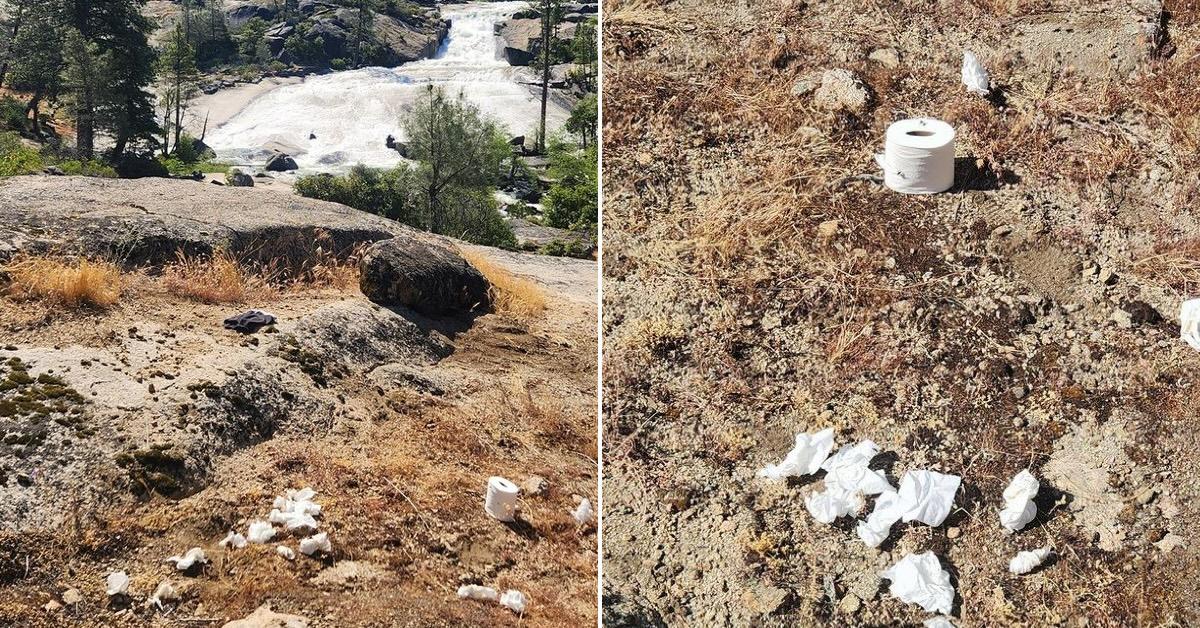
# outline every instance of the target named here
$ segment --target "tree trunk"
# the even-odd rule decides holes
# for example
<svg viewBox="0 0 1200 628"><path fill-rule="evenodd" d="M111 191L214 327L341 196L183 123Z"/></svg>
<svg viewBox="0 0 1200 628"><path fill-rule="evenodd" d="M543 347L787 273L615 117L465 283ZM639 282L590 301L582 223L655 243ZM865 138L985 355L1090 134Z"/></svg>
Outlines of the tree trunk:
<svg viewBox="0 0 1200 628"><path fill-rule="evenodd" d="M542 85L540 123L537 147L539 153L544 155L546 146L546 127L549 81L550 77L550 52L551 42L550 38L551 24L551 4L548 0L544 0L542 8L542 39L541 43L542 51Z"/></svg>
<svg viewBox="0 0 1200 628"><path fill-rule="evenodd" d="M31 128L34 135L40 137L41 133L39 117L39 106L42 99L42 93L39 91L34 93L26 108L26 117L31 116L32 120Z"/></svg>

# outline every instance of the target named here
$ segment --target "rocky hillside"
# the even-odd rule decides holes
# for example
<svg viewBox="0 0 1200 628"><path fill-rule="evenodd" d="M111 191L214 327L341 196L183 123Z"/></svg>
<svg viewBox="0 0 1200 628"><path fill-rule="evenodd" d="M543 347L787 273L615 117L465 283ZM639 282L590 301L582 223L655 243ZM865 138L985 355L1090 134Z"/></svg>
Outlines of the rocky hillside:
<svg viewBox="0 0 1200 628"><path fill-rule="evenodd" d="M509 20L497 25L497 35L503 40L505 57L511 65L526 66L534 64L541 50L541 21L536 11L529 9L517 13ZM589 19L597 19L599 7L597 0L587 0L579 3L567 4L563 6L564 16L556 36L560 42L568 43L574 38L577 25Z"/></svg>
<svg viewBox="0 0 1200 628"><path fill-rule="evenodd" d="M13 260L44 251L60 257L77 251L120 261L122 273L120 301L108 309L79 309L28 297L10 286L0 308L0 520L0 625L172 625L180 620L222 624L248 615L264 604L317 625L493 625L515 617L503 607L456 599L458 585L469 583L521 590L530 600L524 623L546 626L594 624L595 546L590 527L577 525L570 513L581 498L595 499L595 263L469 247L343 207L262 190L232 189L186 181L21 177L0 183L4 209L0 256ZM212 286L185 284L165 266L178 251L202 254L218 249L278 272L358 255L363 262L358 284L298 282L254 290L226 303L195 299ZM316 522L332 547L307 557L298 542L309 534L278 528L270 544L237 548L218 543L232 530L246 536L250 522L267 519L274 495L312 486L322 507ZM481 276L459 251L517 278L545 297L545 311L515 314L480 290ZM483 491L491 474L527 485L518 522L507 527L483 514ZM255 334L224 329L222 320L253 307L278 319ZM207 560L183 571L163 560L197 546ZM126 593L106 595L105 577L119 571L131 577ZM296 551L294 560L278 555L276 545Z"/></svg>

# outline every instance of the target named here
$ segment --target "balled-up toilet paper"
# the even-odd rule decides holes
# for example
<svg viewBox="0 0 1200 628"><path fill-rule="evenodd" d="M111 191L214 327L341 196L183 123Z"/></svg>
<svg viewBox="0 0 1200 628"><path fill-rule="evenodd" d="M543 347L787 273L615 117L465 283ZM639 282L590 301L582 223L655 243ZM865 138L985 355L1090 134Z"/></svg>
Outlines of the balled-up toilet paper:
<svg viewBox="0 0 1200 628"><path fill-rule="evenodd" d="M955 593L948 572L942 569L939 561L933 553L925 552L917 555L908 554L890 568L881 573L882 577L891 581L889 592L900 600L921 606L926 612L947 614L951 612Z"/></svg>
<svg viewBox="0 0 1200 628"><path fill-rule="evenodd" d="M770 464L758 471L758 476L780 481L789 477L813 474L820 470L833 447L833 428L828 428L814 434L801 433L796 436L794 447L778 465Z"/></svg>
<svg viewBox="0 0 1200 628"><path fill-rule="evenodd" d="M1017 575L1027 574L1045 562L1053 551L1050 545L1030 551L1024 551L1020 552L1010 561L1009 568L1010 572Z"/></svg>
<svg viewBox="0 0 1200 628"><path fill-rule="evenodd" d="M1040 488L1040 482L1027 470L1022 470L1012 480L1002 494L1005 504L999 515L1003 527L1011 533L1021 530L1036 517L1037 509L1034 500Z"/></svg>
<svg viewBox="0 0 1200 628"><path fill-rule="evenodd" d="M903 521L918 521L931 526L941 525L952 509L955 495L961 483L961 477L925 470L908 471L902 479L899 491L899 500Z"/></svg>
<svg viewBox="0 0 1200 628"><path fill-rule="evenodd" d="M961 72L962 78L962 82L969 92L978 95L987 97L991 92L989 76L986 70L979 61L975 54L970 51L964 51L963 58L963 63Z"/></svg>

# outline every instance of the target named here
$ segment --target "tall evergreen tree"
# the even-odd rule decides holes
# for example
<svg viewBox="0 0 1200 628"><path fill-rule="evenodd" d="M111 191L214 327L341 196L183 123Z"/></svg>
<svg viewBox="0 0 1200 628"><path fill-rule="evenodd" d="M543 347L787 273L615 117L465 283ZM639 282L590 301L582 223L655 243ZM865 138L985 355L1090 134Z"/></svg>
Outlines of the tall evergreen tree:
<svg viewBox="0 0 1200 628"><path fill-rule="evenodd" d="M95 147L96 115L105 85L105 73L109 65L98 44L87 41L78 29L70 28L65 37L64 51L65 69L63 75L63 86L68 112L75 118L77 151L82 159L93 159Z"/></svg>
<svg viewBox="0 0 1200 628"><path fill-rule="evenodd" d="M158 129L154 107L154 96L147 90L154 80L155 54L148 41L148 35L153 25L143 12L145 0L106 0L93 4L99 6L101 21L105 30L101 43L102 47L107 43L110 81L105 96L101 119L107 131L112 134L114 142L112 153L114 161L124 156L131 143L155 143Z"/></svg>
<svg viewBox="0 0 1200 628"><path fill-rule="evenodd" d="M162 49L158 61L158 71L162 94L160 104L164 109L162 150L165 156L179 147L183 128L184 116L191 102L199 92L199 71L196 64L195 52L189 42L181 25L177 25Z"/></svg>
<svg viewBox="0 0 1200 628"><path fill-rule="evenodd" d="M537 152L545 152L546 144L546 127L551 69L554 62L555 50L559 25L563 16L562 4L561 0L536 0L534 7L539 13L541 24L540 55L537 64L541 72L541 103L539 133L537 139Z"/></svg>
<svg viewBox="0 0 1200 628"><path fill-rule="evenodd" d="M60 73L63 65L62 46L62 30L57 7L54 2L40 2L27 7L22 18L22 26L12 44L12 61L9 67L9 87L15 90L29 92L31 96L26 107L26 114L32 116L32 128L35 133L40 133L39 116L39 106L44 100L57 98L61 84Z"/></svg>

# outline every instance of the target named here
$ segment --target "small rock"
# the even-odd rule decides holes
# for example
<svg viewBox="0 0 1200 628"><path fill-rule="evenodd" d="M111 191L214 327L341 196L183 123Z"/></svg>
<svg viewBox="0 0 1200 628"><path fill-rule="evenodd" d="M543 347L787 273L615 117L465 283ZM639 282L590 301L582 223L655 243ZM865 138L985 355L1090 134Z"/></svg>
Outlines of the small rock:
<svg viewBox="0 0 1200 628"><path fill-rule="evenodd" d="M75 605L83 601L83 596L76 588L69 588L61 596L64 604L71 606Z"/></svg>
<svg viewBox="0 0 1200 628"><path fill-rule="evenodd" d="M1028 393L1028 389L1023 385L1017 385L1012 388L1012 393L1014 398L1018 400L1023 399Z"/></svg>
<svg viewBox="0 0 1200 628"><path fill-rule="evenodd" d="M827 111L847 110L854 112L860 112L866 109L871 99L869 90L854 73L847 69L828 69L822 76L821 84L814 93L814 103Z"/></svg>
<svg viewBox="0 0 1200 628"><path fill-rule="evenodd" d="M869 54L868 59L876 62L887 68L892 69L899 67L900 63L899 54L897 50L893 48L881 48L873 51Z"/></svg>
<svg viewBox="0 0 1200 628"><path fill-rule="evenodd" d="M952 540L961 537L961 529L958 527L952 527L947 530L947 537Z"/></svg>
<svg viewBox="0 0 1200 628"><path fill-rule="evenodd" d="M1099 271L1098 279L1103 284L1108 285L1112 285L1117 282L1118 278L1117 274L1109 268L1104 268Z"/></svg>
<svg viewBox="0 0 1200 628"><path fill-rule="evenodd" d="M861 609L861 601L855 594L848 594L839 602L839 607L842 612L846 614L855 614Z"/></svg>
<svg viewBox="0 0 1200 628"><path fill-rule="evenodd" d="M1130 329L1133 325L1133 318L1131 314L1121 309L1115 309L1110 318L1120 329Z"/></svg>
<svg viewBox="0 0 1200 628"><path fill-rule="evenodd" d="M1136 494L1135 499L1138 504L1142 506L1145 506L1149 504L1154 500L1158 493L1157 489L1153 486L1149 486L1144 488Z"/></svg>
<svg viewBox="0 0 1200 628"><path fill-rule="evenodd" d="M44 605L44 609L48 612L57 612L63 608L62 604L55 600L51 600Z"/></svg>
<svg viewBox="0 0 1200 628"><path fill-rule="evenodd" d="M528 496L543 496L548 490L549 486L548 482L544 477L537 475L532 475L521 484L521 492Z"/></svg>
<svg viewBox="0 0 1200 628"><path fill-rule="evenodd" d="M832 239L838 234L840 226L840 221L836 220L831 220L820 223L817 230L817 240L823 242L827 242Z"/></svg>
<svg viewBox="0 0 1200 628"><path fill-rule="evenodd" d="M684 488L676 488L664 493L663 500L671 512L680 512L687 509L690 505L691 499L690 491Z"/></svg>

